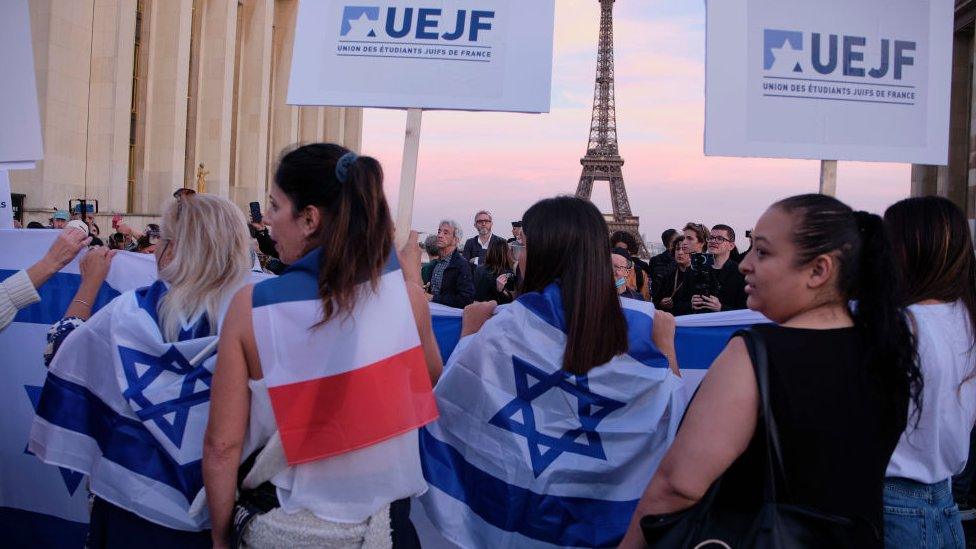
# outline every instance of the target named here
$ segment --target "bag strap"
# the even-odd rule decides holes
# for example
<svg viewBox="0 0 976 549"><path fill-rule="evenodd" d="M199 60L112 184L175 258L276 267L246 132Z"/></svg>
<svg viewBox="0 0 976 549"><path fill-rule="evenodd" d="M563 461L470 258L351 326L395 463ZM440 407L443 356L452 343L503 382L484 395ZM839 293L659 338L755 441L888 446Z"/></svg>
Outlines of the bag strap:
<svg viewBox="0 0 976 549"><path fill-rule="evenodd" d="M760 405L759 412L764 424L766 443L766 460L767 468L764 475L764 500L768 503L776 502L777 489L776 484L777 473L786 479L776 421L772 411L770 396L768 353L764 337L757 330L749 329L737 331L732 337L741 336L746 344L755 373L759 390ZM788 495L788 487L782 485L781 491Z"/></svg>

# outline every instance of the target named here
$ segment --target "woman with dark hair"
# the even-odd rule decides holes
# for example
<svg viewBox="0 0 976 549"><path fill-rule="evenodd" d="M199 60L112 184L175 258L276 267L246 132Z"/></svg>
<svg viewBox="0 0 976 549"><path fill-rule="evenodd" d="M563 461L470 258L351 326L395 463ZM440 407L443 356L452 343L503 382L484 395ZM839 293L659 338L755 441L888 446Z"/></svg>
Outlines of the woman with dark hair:
<svg viewBox="0 0 976 549"><path fill-rule="evenodd" d="M628 502L635 502L644 485L624 482L620 479L648 479L664 452L684 407L676 393L681 386L674 354L674 320L645 302L619 298L615 289L606 222L593 203L574 197L558 197L539 201L524 214L525 270L517 300L496 314L493 302L470 304L463 313L462 336L435 390L442 416L421 437L431 490L422 498L429 517L460 546L495 546L490 537L479 537L486 524L525 536L522 540L569 546L612 546L623 537L629 518ZM565 494L569 484L585 485L587 501L581 508L561 502L581 498L555 497L553 506L538 506L539 494ZM452 494L474 491L485 493L484 503L459 513L451 500L439 496L445 489ZM527 428L543 436L529 438L530 460L526 455ZM605 437L597 455L592 453L601 435ZM516 410L513 405L531 400L531 404ZM593 457L580 461L571 452ZM463 541L472 534L476 541Z"/></svg>
<svg viewBox="0 0 976 549"><path fill-rule="evenodd" d="M509 245L506 241L499 239L492 239L486 252L485 264L477 267L474 272L475 297L474 301L481 302L494 301L498 304L506 304L512 302L515 287L508 282L515 276L510 263Z"/></svg>
<svg viewBox="0 0 976 549"><path fill-rule="evenodd" d="M924 381L922 408L911 408L909 424L888 465L885 487L885 539L887 547L964 547L965 542L958 508L952 498L950 477L962 473L969 455L970 432L976 421L976 311L976 258L965 214L949 200L939 197L903 199L885 212L885 227L903 278L904 303L907 307L918 346L919 361Z"/></svg>
<svg viewBox="0 0 976 549"><path fill-rule="evenodd" d="M771 414L777 425L783 477L777 476L777 503L795 505L852 521L846 539L851 547L883 547L882 497L885 469L906 424L909 400L919 401L922 379L916 360L915 343L897 293L897 275L881 218L853 210L834 198L821 195L802 195L781 200L762 215L753 232L755 247L739 266L746 279L749 306L778 324L754 326L752 335L765 341ZM623 546L643 546L640 518L684 511L699 502L715 481L722 479L711 508L755 518L763 502L764 473L768 470L765 428L759 414L760 392L745 339L737 335L713 363L690 406L675 441L643 495ZM742 532L730 532L726 542L735 547Z"/></svg>
<svg viewBox="0 0 976 549"><path fill-rule="evenodd" d="M420 280L420 251L414 232L403 250L402 272L393 252L394 230L384 191L381 164L334 144L311 144L285 153L276 171L265 222L269 225L282 261L292 266L279 277L242 288L233 299L221 337L202 463L215 547L227 547L231 539L232 516L235 538L252 547L311 546L407 545L417 537L409 521L409 498L427 489L419 463L417 429L438 415L429 384L440 374L441 362ZM249 455L255 464L241 484L241 496L235 507L239 465Z"/></svg>

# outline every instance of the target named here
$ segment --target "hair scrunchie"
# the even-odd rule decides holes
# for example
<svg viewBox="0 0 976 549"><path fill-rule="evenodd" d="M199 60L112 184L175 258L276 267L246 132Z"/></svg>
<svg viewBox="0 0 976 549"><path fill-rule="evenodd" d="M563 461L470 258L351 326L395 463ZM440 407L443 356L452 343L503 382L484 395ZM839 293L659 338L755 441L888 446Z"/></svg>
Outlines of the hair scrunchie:
<svg viewBox="0 0 976 549"><path fill-rule="evenodd" d="M336 178L340 183L344 184L348 182L349 169L351 166L359 157L355 152L348 152L339 159L336 165L335 172Z"/></svg>

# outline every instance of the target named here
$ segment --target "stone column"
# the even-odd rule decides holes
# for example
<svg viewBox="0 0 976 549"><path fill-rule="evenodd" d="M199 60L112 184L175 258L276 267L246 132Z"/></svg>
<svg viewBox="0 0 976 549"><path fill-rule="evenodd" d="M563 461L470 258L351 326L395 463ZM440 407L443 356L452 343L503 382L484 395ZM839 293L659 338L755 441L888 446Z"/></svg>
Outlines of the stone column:
<svg viewBox="0 0 976 549"><path fill-rule="evenodd" d="M342 143L346 148L362 153L363 108L345 108L344 111L344 127Z"/></svg>
<svg viewBox="0 0 976 549"><path fill-rule="evenodd" d="M238 5L237 0L205 0L200 41L200 64L196 137L196 157L198 163L203 163L208 171L206 192L225 197L229 196L231 145L237 13Z"/></svg>
<svg viewBox="0 0 976 549"><path fill-rule="evenodd" d="M98 199L102 213L127 212L127 182L129 155L130 124L136 0L95 0L95 22L92 67L91 96L89 104L87 188L88 197Z"/></svg>
<svg viewBox="0 0 976 549"><path fill-rule="evenodd" d="M973 55L973 34L956 32L954 36L951 97L950 105L949 163L947 168L940 169L937 184L937 191L940 196L947 197L961 207L966 208L970 168L969 163L970 149L970 111L973 89L972 69Z"/></svg>
<svg viewBox="0 0 976 549"><path fill-rule="evenodd" d="M237 30L242 36L239 82L236 147L235 178L236 185L230 189L231 199L246 211L251 200L263 203L267 191L265 186L268 169L268 158L267 151L269 144L268 128L271 102L271 86L272 34L275 1L271 0L250 0L243 5L243 27Z"/></svg>
<svg viewBox="0 0 976 549"><path fill-rule="evenodd" d="M143 133L143 144L140 148L142 172L137 181L133 207L139 213L159 214L174 190L183 186L186 145L186 105L188 86L189 56L192 0L146 0L143 43L145 52L147 78L144 100L139 103L144 114L139 128Z"/></svg>
<svg viewBox="0 0 976 549"><path fill-rule="evenodd" d="M300 109L286 104L298 3L298 0L276 0L274 9L273 57L271 71L271 78L270 139L268 155L268 182L272 180L274 169L283 149L299 141Z"/></svg>
<svg viewBox="0 0 976 549"><path fill-rule="evenodd" d="M911 174L911 196L915 197L922 196L937 195L938 166L913 164Z"/></svg>

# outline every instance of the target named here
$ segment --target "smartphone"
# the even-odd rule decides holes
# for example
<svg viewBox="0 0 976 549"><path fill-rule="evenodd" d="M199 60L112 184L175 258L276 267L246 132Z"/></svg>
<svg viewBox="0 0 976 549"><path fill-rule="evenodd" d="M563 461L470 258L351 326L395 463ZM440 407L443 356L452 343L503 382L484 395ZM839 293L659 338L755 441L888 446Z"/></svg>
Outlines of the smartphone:
<svg viewBox="0 0 976 549"><path fill-rule="evenodd" d="M122 221L122 215L120 214L115 214L112 218L112 228L116 230L117 230Z"/></svg>
<svg viewBox="0 0 976 549"><path fill-rule="evenodd" d="M249 202L250 209L251 219L253 223L260 223L263 218L261 211L259 202Z"/></svg>

